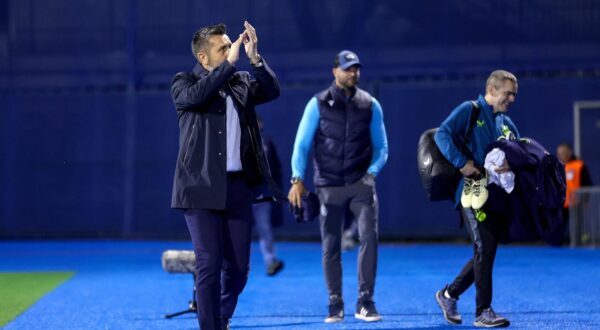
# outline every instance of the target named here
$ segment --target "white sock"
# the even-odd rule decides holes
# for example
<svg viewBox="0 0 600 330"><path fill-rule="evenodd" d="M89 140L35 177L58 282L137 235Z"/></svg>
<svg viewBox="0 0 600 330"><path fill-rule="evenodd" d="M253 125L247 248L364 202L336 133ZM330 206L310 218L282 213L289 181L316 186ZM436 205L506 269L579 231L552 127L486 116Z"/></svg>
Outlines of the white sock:
<svg viewBox="0 0 600 330"><path fill-rule="evenodd" d="M447 289L444 291L444 297L448 299L452 298L451 297L448 292Z"/></svg>

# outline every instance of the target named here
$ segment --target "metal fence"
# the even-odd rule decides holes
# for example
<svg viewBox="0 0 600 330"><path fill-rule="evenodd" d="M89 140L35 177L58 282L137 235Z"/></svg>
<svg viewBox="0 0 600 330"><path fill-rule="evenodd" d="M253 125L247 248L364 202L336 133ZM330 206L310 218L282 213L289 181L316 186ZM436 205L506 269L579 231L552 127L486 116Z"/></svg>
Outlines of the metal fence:
<svg viewBox="0 0 600 330"><path fill-rule="evenodd" d="M569 216L570 220L570 235L571 247L585 246L599 248L600 246L600 186L588 187L578 189L574 194Z"/></svg>

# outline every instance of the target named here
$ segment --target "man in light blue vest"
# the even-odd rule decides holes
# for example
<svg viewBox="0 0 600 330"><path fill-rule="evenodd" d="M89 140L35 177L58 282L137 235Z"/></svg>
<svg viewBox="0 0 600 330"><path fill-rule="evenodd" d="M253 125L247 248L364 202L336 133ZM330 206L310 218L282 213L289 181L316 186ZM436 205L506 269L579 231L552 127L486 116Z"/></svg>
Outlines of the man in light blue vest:
<svg viewBox="0 0 600 330"><path fill-rule="evenodd" d="M329 296L329 311L325 323L342 322L344 315L342 291L341 240L345 212L348 208L358 223L360 246L358 261L358 272L359 292L355 317L368 322L379 321L381 317L375 307L373 300L377 263L378 225L378 204L375 185L375 178L386 163L388 152L387 140L381 107L378 101L368 93L357 87L362 66L357 55L346 49L335 56L333 69L334 83L311 99L306 107L297 132L292 159L292 185L288 197L293 206L300 207L302 195L307 192L303 183L309 149L314 143L314 182L321 206L321 211L319 216L323 254L322 259Z"/></svg>

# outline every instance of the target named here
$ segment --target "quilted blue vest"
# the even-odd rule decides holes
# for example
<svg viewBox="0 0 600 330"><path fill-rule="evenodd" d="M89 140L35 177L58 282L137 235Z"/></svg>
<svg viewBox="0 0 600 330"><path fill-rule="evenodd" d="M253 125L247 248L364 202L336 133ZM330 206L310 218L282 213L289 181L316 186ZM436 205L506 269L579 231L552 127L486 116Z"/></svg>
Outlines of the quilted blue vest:
<svg viewBox="0 0 600 330"><path fill-rule="evenodd" d="M365 175L372 159L372 153L370 129L372 114L372 98L370 94L358 88L351 97L347 97L342 90L334 85L316 95L318 101L320 118L314 141L314 167L315 171L314 180L315 186L345 186L353 183Z"/></svg>

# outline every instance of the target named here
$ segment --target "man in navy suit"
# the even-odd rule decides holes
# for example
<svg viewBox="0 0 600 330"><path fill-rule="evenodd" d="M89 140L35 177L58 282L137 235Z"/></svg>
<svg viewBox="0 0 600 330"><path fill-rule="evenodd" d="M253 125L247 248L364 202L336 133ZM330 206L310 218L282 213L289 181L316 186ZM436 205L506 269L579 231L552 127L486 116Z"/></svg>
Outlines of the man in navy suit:
<svg viewBox="0 0 600 330"><path fill-rule="evenodd" d="M271 101L279 96L279 86L277 78L257 51L257 32L249 23L245 22L243 31L233 43L226 34L226 26L222 24L203 27L194 34L191 45L193 55L198 62L192 72L178 72L172 80L171 91L177 114L180 129L179 150L175 171L171 207L183 210L194 248L196 259L196 279L198 318L201 329L228 329L239 295L245 286L248 276L252 221L253 188L267 181L271 181L269 168L262 151L262 144L256 118L255 105ZM237 71L235 65L238 61L242 43L252 66L253 79L248 72Z"/></svg>

